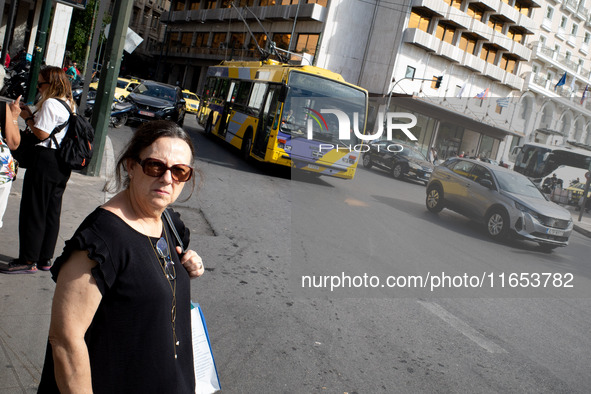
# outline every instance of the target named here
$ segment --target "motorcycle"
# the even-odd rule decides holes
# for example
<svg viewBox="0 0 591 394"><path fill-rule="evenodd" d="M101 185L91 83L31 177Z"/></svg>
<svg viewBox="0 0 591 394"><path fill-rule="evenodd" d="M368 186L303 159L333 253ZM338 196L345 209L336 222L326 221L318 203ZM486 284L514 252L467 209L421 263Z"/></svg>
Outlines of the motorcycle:
<svg viewBox="0 0 591 394"><path fill-rule="evenodd" d="M24 96L28 89L30 62L22 62L6 73L5 80L5 85L0 92L0 95L10 98L15 99L19 96Z"/></svg>
<svg viewBox="0 0 591 394"><path fill-rule="evenodd" d="M119 128L126 124L130 113L134 108L134 104L124 101L120 101L115 99L111 107L110 119L109 124L114 128ZM84 114L87 118L91 118L95 101L94 97L88 99L87 103L87 107Z"/></svg>

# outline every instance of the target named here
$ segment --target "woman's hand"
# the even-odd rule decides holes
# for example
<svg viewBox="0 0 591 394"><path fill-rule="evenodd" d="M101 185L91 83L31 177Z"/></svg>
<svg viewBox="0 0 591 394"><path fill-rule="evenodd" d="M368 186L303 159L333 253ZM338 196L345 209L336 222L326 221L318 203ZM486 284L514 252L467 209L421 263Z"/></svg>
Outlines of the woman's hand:
<svg viewBox="0 0 591 394"><path fill-rule="evenodd" d="M191 279L201 276L204 272L204 268L202 258L193 250L188 250L185 254L181 256L181 262L184 267L187 271ZM177 245L176 250L179 255L182 253L182 249Z"/></svg>
<svg viewBox="0 0 591 394"><path fill-rule="evenodd" d="M12 116L12 119L17 120L21 112L20 104L20 100L22 96L18 96L18 98L16 100L9 104L9 108L11 112Z"/></svg>

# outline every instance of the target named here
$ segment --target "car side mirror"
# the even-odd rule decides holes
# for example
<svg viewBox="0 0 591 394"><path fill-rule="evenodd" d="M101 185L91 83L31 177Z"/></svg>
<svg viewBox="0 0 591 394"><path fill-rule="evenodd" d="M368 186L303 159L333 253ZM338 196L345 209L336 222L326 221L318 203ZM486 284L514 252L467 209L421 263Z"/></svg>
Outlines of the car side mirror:
<svg viewBox="0 0 591 394"><path fill-rule="evenodd" d="M181 99L180 102L181 103L184 105L186 103L185 99Z"/></svg>
<svg viewBox="0 0 591 394"><path fill-rule="evenodd" d="M489 189L493 189L493 184L490 180L486 179L481 179L479 182L479 184L483 186L488 188Z"/></svg>

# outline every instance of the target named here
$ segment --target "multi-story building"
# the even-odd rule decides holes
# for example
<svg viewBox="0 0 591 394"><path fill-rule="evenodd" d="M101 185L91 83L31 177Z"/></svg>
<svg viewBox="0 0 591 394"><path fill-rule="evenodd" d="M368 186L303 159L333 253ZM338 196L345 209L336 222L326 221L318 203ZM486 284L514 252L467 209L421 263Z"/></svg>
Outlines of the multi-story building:
<svg viewBox="0 0 591 394"><path fill-rule="evenodd" d="M160 60L160 54L157 49L162 47L161 43L165 41L166 25L162 24L160 20L162 14L170 9L171 4L171 0L134 0L132 10L132 14L130 18L129 27L143 39L140 45L134 50L132 54L124 54L122 67L125 74L140 76L146 78L154 77L156 73L158 61Z"/></svg>
<svg viewBox="0 0 591 394"><path fill-rule="evenodd" d="M591 58L589 57L591 41L591 0L545 0L539 12L535 14L535 22L538 27L531 41L532 57L525 74L526 80L525 91L522 96L528 109L525 131L525 140L529 142L538 142L548 144L558 144L569 143L591 149L591 103L587 98L591 93Z"/></svg>

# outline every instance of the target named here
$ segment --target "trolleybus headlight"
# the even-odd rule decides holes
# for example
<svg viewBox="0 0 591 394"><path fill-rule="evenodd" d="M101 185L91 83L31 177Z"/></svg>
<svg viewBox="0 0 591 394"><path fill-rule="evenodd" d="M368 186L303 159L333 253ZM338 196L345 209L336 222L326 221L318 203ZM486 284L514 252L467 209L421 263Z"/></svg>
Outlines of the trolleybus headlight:
<svg viewBox="0 0 591 394"><path fill-rule="evenodd" d="M278 139L278 148L283 149L285 149L286 140L284 139Z"/></svg>

